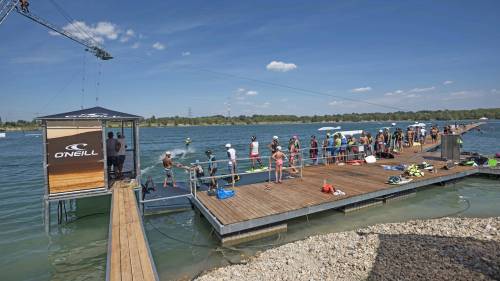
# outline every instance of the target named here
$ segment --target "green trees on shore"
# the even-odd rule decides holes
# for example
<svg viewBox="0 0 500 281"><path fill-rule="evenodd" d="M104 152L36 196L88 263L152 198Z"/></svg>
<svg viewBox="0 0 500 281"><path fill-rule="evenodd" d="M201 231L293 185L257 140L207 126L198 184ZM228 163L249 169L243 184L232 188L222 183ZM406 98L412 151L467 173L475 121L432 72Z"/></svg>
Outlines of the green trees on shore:
<svg viewBox="0 0 500 281"><path fill-rule="evenodd" d="M155 117L144 119L141 125L146 126L175 126L198 125L218 125L241 124L255 124L278 123L301 123L324 122L349 122L372 121L412 121L416 120L420 121L435 120L453 120L478 119L482 117L486 117L490 119L500 119L500 108L491 108L489 109L457 110L447 110L407 112L402 111L386 113L355 113L343 114L321 115L307 116L285 115L257 115L247 116L243 115L237 116L227 117L220 115L201 117L192 117L192 118L176 116L172 117Z"/></svg>
<svg viewBox="0 0 500 281"><path fill-rule="evenodd" d="M154 117L142 119L141 126L146 127L171 126L210 125L252 124L285 123L307 123L330 122L350 122L373 121L417 121L440 120L454 120L477 119L484 117L491 119L500 119L500 108L489 108L487 109L457 110L448 110L405 112L400 111L396 112L382 113L357 113L307 116L285 115L257 115L247 116L243 115L228 117L221 115L188 118L176 116L172 117ZM39 124L34 120L31 121L19 120L0 123L0 130L26 130L37 129Z"/></svg>

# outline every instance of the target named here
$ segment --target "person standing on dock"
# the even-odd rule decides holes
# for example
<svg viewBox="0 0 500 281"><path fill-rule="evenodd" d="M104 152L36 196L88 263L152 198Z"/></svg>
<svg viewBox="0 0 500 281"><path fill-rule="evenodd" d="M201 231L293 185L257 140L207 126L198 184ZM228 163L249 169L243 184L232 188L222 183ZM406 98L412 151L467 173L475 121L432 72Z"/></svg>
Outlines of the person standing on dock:
<svg viewBox="0 0 500 281"><path fill-rule="evenodd" d="M117 154L117 147L118 143L116 139L114 137L114 133L112 132L108 132L108 138L106 141L106 145L107 165L108 174L109 176L112 167L113 167L113 171L116 178L116 176L118 172L118 167L116 158Z"/></svg>
<svg viewBox="0 0 500 281"><path fill-rule="evenodd" d="M275 168L275 184L282 183L282 175L283 161L286 156L285 155L281 150L281 146L277 146L276 152L272 154L272 158L273 160L274 158L276 167Z"/></svg>
<svg viewBox="0 0 500 281"><path fill-rule="evenodd" d="M273 154L277 151L277 147L280 146L278 136L273 136L272 141L268 146L271 151L271 154Z"/></svg>
<svg viewBox="0 0 500 281"><path fill-rule="evenodd" d="M124 164L126 157L126 151L127 147L125 137L121 133L117 133L117 143L118 149L116 159L117 159L118 173L118 178L122 179L123 175L123 170Z"/></svg>
<svg viewBox="0 0 500 281"><path fill-rule="evenodd" d="M171 157L171 152L169 151L168 150L165 154L165 156L162 161L165 172L165 177L164 181L163 186L165 189L168 185L168 179L171 178L172 180L172 186L177 188L174 175L173 170L174 163L172 158Z"/></svg>
<svg viewBox="0 0 500 281"><path fill-rule="evenodd" d="M230 143L229 143L225 145L225 146L227 150L228 162L228 169L231 175L232 180L233 184L234 182L239 180L239 175L237 175L237 167L236 154L236 150L233 148L232 147Z"/></svg>
<svg viewBox="0 0 500 281"><path fill-rule="evenodd" d="M439 132L439 130L438 130L436 125L434 125L431 129L430 133L431 135L431 142L434 143L432 144L437 143L437 139Z"/></svg>
<svg viewBox="0 0 500 281"><path fill-rule="evenodd" d="M215 156L212 152L211 150L207 150L205 153L208 159L208 171L210 178L211 176L210 189L214 189L217 188L217 182L215 178L215 177L217 170L217 162Z"/></svg>
<svg viewBox="0 0 500 281"><path fill-rule="evenodd" d="M310 151L309 149L310 158L312 161L313 165L317 165L318 163L318 143L315 136L313 135L311 136L310 145Z"/></svg>
<svg viewBox="0 0 500 281"><path fill-rule="evenodd" d="M259 155L259 143L256 139L256 136L252 136L250 145L249 146L250 151L249 154L250 158L252 162L252 171L256 170L255 169L255 162L257 161L259 164L261 170L263 167L263 165L261 159Z"/></svg>

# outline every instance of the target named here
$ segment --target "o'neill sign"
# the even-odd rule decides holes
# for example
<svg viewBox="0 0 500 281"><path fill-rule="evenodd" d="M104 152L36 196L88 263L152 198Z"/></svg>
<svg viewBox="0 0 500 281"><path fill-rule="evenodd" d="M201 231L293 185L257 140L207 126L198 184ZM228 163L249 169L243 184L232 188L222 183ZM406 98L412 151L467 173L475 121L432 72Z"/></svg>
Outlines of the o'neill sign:
<svg viewBox="0 0 500 281"><path fill-rule="evenodd" d="M65 147L67 151L63 152L56 152L54 156L55 158L72 157L79 157L98 156L98 152L97 154L94 149L90 150L85 149L89 145L85 143L79 143L77 144L72 144Z"/></svg>
<svg viewBox="0 0 500 281"><path fill-rule="evenodd" d="M47 124L47 145L46 143L49 185L49 189L50 193L54 193L76 191L104 187L105 183L104 177L104 163L102 131L102 127L98 123L90 127L88 120L84 127L71 121L67 122L67 126L60 121L57 122L57 126L51 127L50 120Z"/></svg>

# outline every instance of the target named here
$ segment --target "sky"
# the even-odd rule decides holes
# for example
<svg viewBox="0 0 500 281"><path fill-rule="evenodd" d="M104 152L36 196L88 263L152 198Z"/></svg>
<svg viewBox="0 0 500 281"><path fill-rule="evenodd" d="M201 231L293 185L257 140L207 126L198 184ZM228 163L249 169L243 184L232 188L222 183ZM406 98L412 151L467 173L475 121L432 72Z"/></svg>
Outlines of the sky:
<svg viewBox="0 0 500 281"><path fill-rule="evenodd" d="M96 105L144 116L183 116L277 114L315 115L361 112L390 112L400 110L466 109L500 107L500 1L426 1L207 1L145 1L50 0L31 2L30 11L82 40L91 38L114 56L112 60L100 61L79 44L60 36L16 13L11 13L0 26L0 117L4 120L30 119L39 116L91 107Z"/></svg>

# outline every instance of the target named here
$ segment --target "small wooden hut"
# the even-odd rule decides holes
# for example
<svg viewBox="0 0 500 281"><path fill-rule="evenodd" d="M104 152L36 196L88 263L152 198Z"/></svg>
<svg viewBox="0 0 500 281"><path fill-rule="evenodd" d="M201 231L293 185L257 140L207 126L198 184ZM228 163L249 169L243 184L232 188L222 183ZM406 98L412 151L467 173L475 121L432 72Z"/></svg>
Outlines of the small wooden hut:
<svg viewBox="0 0 500 281"><path fill-rule="evenodd" d="M75 111L45 116L37 118L41 123L43 131L43 163L45 179L45 194L44 198L45 218L47 228L50 221L50 202L94 196L106 195L110 193L110 187L116 179L113 171L108 166L109 162L106 139L111 131L116 138L118 132L123 137L126 143L126 151L123 174L127 179L134 180L140 185L139 136L139 120L143 117L111 110L101 107L94 107Z"/></svg>

